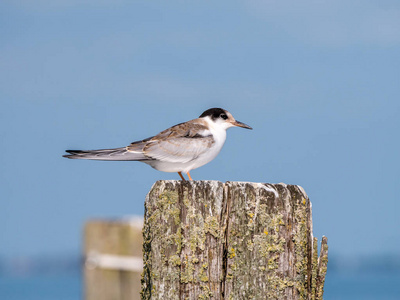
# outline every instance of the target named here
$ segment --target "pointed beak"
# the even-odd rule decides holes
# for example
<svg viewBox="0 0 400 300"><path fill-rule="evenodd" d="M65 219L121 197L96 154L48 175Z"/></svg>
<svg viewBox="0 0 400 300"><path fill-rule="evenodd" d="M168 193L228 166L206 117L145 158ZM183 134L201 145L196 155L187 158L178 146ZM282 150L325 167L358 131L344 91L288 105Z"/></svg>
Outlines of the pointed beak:
<svg viewBox="0 0 400 300"><path fill-rule="evenodd" d="M250 129L252 130L253 128L246 124L236 120L233 122L232 123L233 125L238 127L247 128L245 129Z"/></svg>

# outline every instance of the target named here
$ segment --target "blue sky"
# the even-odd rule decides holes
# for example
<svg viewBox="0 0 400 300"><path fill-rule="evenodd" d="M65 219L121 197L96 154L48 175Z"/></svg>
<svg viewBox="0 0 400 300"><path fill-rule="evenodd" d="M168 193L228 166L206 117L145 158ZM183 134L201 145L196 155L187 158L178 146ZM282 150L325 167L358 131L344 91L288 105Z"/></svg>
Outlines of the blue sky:
<svg viewBox="0 0 400 300"><path fill-rule="evenodd" d="M293 1L225 1L217 3L198 1L187 3L183 1L43 1L3 1L0 5L0 132L2 151L0 159L0 227L0 257L79 253L83 223L92 218L119 217L134 214L143 215L143 199L153 183L160 179L178 179L178 174L158 172L143 164L126 162L73 161L60 158L65 149L89 149L119 147L155 134L171 125L195 118L210 107L224 107L239 120L251 125L255 130L230 129L225 147L213 162L190 173L194 179L229 180L297 184L303 186L313 202L314 234L318 237L328 235L331 253L338 255L394 254L400 251L399 193L400 33L400 4L396 1Z"/></svg>

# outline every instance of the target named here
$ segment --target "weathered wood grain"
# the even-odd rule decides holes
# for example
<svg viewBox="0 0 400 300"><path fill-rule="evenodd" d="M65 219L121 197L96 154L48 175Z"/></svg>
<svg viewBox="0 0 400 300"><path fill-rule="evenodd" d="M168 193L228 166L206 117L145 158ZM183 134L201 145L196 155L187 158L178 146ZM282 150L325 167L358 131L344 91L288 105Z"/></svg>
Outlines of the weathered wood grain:
<svg viewBox="0 0 400 300"><path fill-rule="evenodd" d="M320 256L318 259L316 240L312 236L311 203L301 187L292 185L237 182L199 181L190 182L174 181L158 181L148 194L145 204L145 222L143 231L144 269L142 277L142 299L322 299L323 288L327 262L327 241L323 239Z"/></svg>
<svg viewBox="0 0 400 300"><path fill-rule="evenodd" d="M223 208L223 184L219 182L197 181L192 183L176 181L158 181L151 190L146 199L145 208L145 222L143 231L144 237L144 269L142 285L142 299L209 299L213 296L216 300L221 293L223 246L225 242L224 235L221 230L223 221L221 219Z"/></svg>
<svg viewBox="0 0 400 300"><path fill-rule="evenodd" d="M327 270L328 256L328 252L327 237L323 236L321 243L321 246L320 255L318 259L318 264L319 265L315 266L317 268L316 288L315 297L317 300L321 300L324 298L323 297L325 278Z"/></svg>

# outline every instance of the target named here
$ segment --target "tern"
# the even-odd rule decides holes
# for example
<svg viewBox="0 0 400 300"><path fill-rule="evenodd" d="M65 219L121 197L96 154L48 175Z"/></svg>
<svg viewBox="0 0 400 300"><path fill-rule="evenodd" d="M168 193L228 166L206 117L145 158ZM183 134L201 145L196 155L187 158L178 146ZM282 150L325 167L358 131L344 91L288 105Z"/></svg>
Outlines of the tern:
<svg viewBox="0 0 400 300"><path fill-rule="evenodd" d="M231 127L240 127L248 129L252 129L250 126L238 121L227 111L221 108L210 108L202 113L198 118L173 126L163 131L156 135L143 140L134 142L125 147L111 149L89 150L65 150L69 154L63 156L70 159L81 159L115 161L138 161L143 162L160 171L167 172L177 172L183 181L184 179L182 173L186 173L189 179L192 180L190 173L191 170L198 168L210 162L218 155L224 144L226 139L226 130Z"/></svg>

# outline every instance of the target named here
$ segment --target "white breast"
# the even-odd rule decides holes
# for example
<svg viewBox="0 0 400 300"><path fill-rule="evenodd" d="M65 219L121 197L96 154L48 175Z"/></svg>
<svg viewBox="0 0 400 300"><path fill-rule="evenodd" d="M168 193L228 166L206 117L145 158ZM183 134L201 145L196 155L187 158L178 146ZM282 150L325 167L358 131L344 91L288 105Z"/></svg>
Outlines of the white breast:
<svg viewBox="0 0 400 300"><path fill-rule="evenodd" d="M208 150L193 161L192 164L183 172L187 172L191 170L195 169L208 163L211 161L218 155L222 148L225 142L226 138L226 130L223 128L219 126L215 126L215 125L212 121L207 118L204 118L207 122L210 129L210 133L213 135L214 141L213 145L211 146L209 150Z"/></svg>

